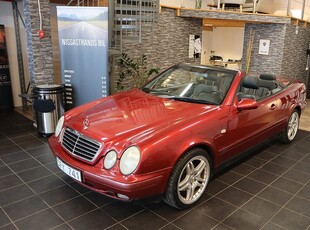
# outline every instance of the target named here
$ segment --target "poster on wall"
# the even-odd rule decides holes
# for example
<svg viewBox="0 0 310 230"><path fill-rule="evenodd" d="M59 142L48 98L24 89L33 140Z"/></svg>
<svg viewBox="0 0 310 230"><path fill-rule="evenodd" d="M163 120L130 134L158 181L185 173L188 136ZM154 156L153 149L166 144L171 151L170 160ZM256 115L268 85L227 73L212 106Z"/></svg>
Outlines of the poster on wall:
<svg viewBox="0 0 310 230"><path fill-rule="evenodd" d="M201 40L200 35L189 35L189 58L199 58L201 53Z"/></svg>
<svg viewBox="0 0 310 230"><path fill-rule="evenodd" d="M58 29L61 64L62 82L65 86L65 92L64 97L66 110L99 98L107 96L109 91L108 64L108 7L71 7L57 6Z"/></svg>
<svg viewBox="0 0 310 230"><path fill-rule="evenodd" d="M10 75L9 65L8 58L7 50L5 33L5 29L4 25L0 25L0 112L5 111L9 111L14 109L14 105L13 101L12 90Z"/></svg>
<svg viewBox="0 0 310 230"><path fill-rule="evenodd" d="M259 54L268 55L269 55L270 41L271 40L260 39L259 46Z"/></svg>

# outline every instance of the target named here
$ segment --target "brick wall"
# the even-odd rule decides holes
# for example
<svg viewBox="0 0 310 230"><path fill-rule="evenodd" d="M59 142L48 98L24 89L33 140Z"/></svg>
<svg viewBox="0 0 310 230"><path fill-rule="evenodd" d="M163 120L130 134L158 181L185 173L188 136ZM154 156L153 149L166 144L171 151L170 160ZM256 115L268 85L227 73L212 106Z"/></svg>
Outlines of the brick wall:
<svg viewBox="0 0 310 230"><path fill-rule="evenodd" d="M243 13L241 14L227 11L205 10L197 10L181 9L180 12L180 16L183 17L193 17L200 18L217 19L236 20L240 20L256 22L267 23L281 23L285 24L290 22L290 18L286 17L273 16L271 15L263 14Z"/></svg>
<svg viewBox="0 0 310 230"><path fill-rule="evenodd" d="M38 35L38 31L40 26L39 22L38 5L36 0L24 0L24 10L26 31L27 43L27 48L29 64L31 86L42 84L54 84L54 76L52 54L51 34L50 15L50 9L48 0L40 0L42 17L43 23L43 29L45 34L45 38L40 39Z"/></svg>
<svg viewBox="0 0 310 230"><path fill-rule="evenodd" d="M191 34L202 36L202 19L176 17L174 9L163 8L158 20L155 24L153 32L142 33L142 41L140 44L132 43L127 43L123 44L123 52L129 54L131 58L138 57L144 54L146 55L150 66L159 68L159 70L163 70L177 63L183 62L192 63L200 63L200 58L188 58L189 36ZM118 72L117 70L115 78L117 79Z"/></svg>
<svg viewBox="0 0 310 230"><path fill-rule="evenodd" d="M246 24L245 27L242 63L242 69L246 70L246 64L245 66L249 44L251 30L254 34L254 40L252 48L252 52L250 66L249 74L270 73L280 75L282 66L283 52L285 37L285 24ZM259 54L259 43L260 39L270 40L270 46L269 55L265 55Z"/></svg>
<svg viewBox="0 0 310 230"><path fill-rule="evenodd" d="M291 22L289 18L267 16L256 19L257 21L268 20L267 24L245 24L244 46L242 61L242 69L245 69L246 56L251 30L255 31L255 36L252 52L250 70L249 74L271 73L291 79L298 79L305 82L307 77L306 64L306 51L310 42L310 29L299 26L298 34L295 33L296 28ZM183 62L199 63L200 59L192 59L188 58L188 44L189 34L196 34L201 35L202 27L202 17L219 17L218 12L189 11L181 10L181 17L175 17L175 10L167 8L162 8L162 13L160 14L159 21L155 23L154 32L144 33L140 44L124 44L123 48L123 52L127 53L132 57L138 56L144 53L148 58L148 62L162 70L176 63ZM269 55L264 55L258 54L260 38L270 40L270 46ZM240 15L246 20L253 20L253 15L250 14ZM231 14L224 15L221 13L221 18L226 16L230 20ZM118 72L116 70L116 79Z"/></svg>
<svg viewBox="0 0 310 230"><path fill-rule="evenodd" d="M153 63L162 70L176 63L183 62L193 62L200 63L200 59L188 58L189 34L202 35L202 19L187 18L175 17L175 10L163 8L157 23L155 21L154 31L152 32L143 33L142 38L142 42L139 44L123 44L123 52L131 55L129 56L139 56L144 53L148 57L149 63Z"/></svg>
<svg viewBox="0 0 310 230"><path fill-rule="evenodd" d="M286 27L285 39L284 43L283 58L281 74L283 76L289 77L292 79L299 79L306 83L307 73L306 69L307 61L307 57L306 50L309 49L310 39L310 27L302 28L302 25L299 25L298 30L298 34L296 34L296 28L294 25L288 24Z"/></svg>
<svg viewBox="0 0 310 230"><path fill-rule="evenodd" d="M236 14L228 12L207 11L209 10L202 11L181 9L180 14L181 17L212 18L216 19L218 18L230 20L244 20L262 23L263 24L245 24L245 31L242 69L245 69L245 64L249 38L251 29L255 31L255 36L251 60L250 70L250 74L258 74L264 72L268 72L284 76L290 79L298 79L305 82L307 77L306 64L307 55L306 54L310 41L310 27L302 28L302 23L300 23L298 34L295 33L296 27L292 23L290 18L259 14ZM265 39L270 40L270 51L269 55L262 55L258 54L259 44L259 39Z"/></svg>
<svg viewBox="0 0 310 230"><path fill-rule="evenodd" d="M286 77L289 79L297 79L306 82L307 75L306 66L307 57L306 52L308 48L310 40L310 28L304 28L300 25L298 29L298 34L295 33L296 27L289 23L287 24L246 24L245 31L243 57L242 67L245 69L245 64L248 44L250 37L251 28L255 33L255 37L253 45L253 49L251 59L250 71L249 74L270 73ZM258 54L259 44L259 39L265 39L270 40L270 46L269 55L264 55Z"/></svg>

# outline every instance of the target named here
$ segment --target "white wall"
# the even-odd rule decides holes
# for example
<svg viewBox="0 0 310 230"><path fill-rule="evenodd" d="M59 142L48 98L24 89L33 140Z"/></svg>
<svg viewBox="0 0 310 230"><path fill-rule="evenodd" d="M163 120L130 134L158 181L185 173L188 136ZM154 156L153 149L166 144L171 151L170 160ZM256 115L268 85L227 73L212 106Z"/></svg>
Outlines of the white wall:
<svg viewBox="0 0 310 230"><path fill-rule="evenodd" d="M286 16L287 14L288 1L286 0L285 1L281 0L260 0L259 5L257 10L261 12L274 14L277 15ZM303 0L291 0L290 13L290 15L294 17L301 18L301 13L303 5ZM310 0L306 0L305 3L304 18L302 19L306 20L310 19Z"/></svg>
<svg viewBox="0 0 310 230"><path fill-rule="evenodd" d="M210 51L212 50L215 51L214 55L221 56L225 62L229 59L240 60L242 57L243 48L244 32L244 28L222 27L214 27L213 32L209 31L203 31L202 36L202 55L201 64L208 64L209 56L211 55ZM227 67L237 68L237 65L232 65Z"/></svg>
<svg viewBox="0 0 310 230"><path fill-rule="evenodd" d="M220 28L214 28L213 32L207 31L202 31L202 45L201 64L209 64L209 58L211 54L210 51L214 49L216 55L222 56L224 60L233 59L238 60L242 58L243 44L244 32L244 28L233 28L224 27ZM174 7L182 7L182 3L185 8L195 8L195 0L161 0L159 4ZM206 9L208 4L212 4L214 0L202 0L202 9ZM238 68L238 65L231 65L227 67Z"/></svg>
<svg viewBox="0 0 310 230"><path fill-rule="evenodd" d="M261 0L258 4L258 8L257 10L264 13L269 13L279 15L286 16L287 12L287 0ZM195 0L160 0L160 4L163 5L174 7L182 7L192 9L190 8L195 8ZM291 0L291 14L292 16L301 18L300 13L302 8L303 0ZM310 0L306 0L306 4L304 16L304 20L310 20ZM209 9L208 5L214 3L214 1L212 0L202 0L202 5L201 9Z"/></svg>
<svg viewBox="0 0 310 230"><path fill-rule="evenodd" d="M291 15L295 17L301 18L301 12L303 5L303 0L292 0L291 3ZM310 18L310 0L306 0L305 3L304 15L303 19L305 20L309 20ZM296 14L295 16L294 14L294 10L295 12ZM297 12L295 11L299 11L300 12Z"/></svg>
<svg viewBox="0 0 310 230"><path fill-rule="evenodd" d="M17 55L16 40L14 24L12 4L7 2L0 1L0 24L3 24L5 27L6 38L8 55L10 71L10 75L11 79L14 104L15 107L22 105L22 101L18 94L20 94L20 86L19 75ZM29 81L29 74L27 58L26 45L25 31L21 22L19 22L21 30L20 31L23 54L24 67L26 87ZM23 14L23 9L22 2L18 2L18 6L21 14Z"/></svg>

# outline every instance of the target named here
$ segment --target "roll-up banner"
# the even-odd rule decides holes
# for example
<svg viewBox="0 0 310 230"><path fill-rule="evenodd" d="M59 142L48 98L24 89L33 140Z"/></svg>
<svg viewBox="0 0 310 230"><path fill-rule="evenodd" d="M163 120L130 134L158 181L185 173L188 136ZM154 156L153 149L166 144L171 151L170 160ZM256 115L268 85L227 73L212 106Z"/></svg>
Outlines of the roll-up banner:
<svg viewBox="0 0 310 230"><path fill-rule="evenodd" d="M65 92L64 97L66 110L99 98L107 96L109 91L108 64L108 7L65 7L57 6L58 27L60 55L61 60L62 82L65 86Z"/></svg>
<svg viewBox="0 0 310 230"><path fill-rule="evenodd" d="M0 112L5 111L9 111L14 109L14 105L13 101L12 90L10 75L9 65L8 58L6 42L5 35L5 29L4 25L0 25Z"/></svg>

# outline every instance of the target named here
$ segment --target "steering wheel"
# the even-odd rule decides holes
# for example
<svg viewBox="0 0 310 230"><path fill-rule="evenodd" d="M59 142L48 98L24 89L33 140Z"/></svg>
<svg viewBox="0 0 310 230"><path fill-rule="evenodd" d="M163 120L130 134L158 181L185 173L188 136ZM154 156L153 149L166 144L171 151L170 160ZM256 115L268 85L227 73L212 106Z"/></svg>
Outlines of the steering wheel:
<svg viewBox="0 0 310 230"><path fill-rule="evenodd" d="M212 91L212 93L216 93L220 95L224 98L225 96L226 95L222 92L216 89Z"/></svg>

